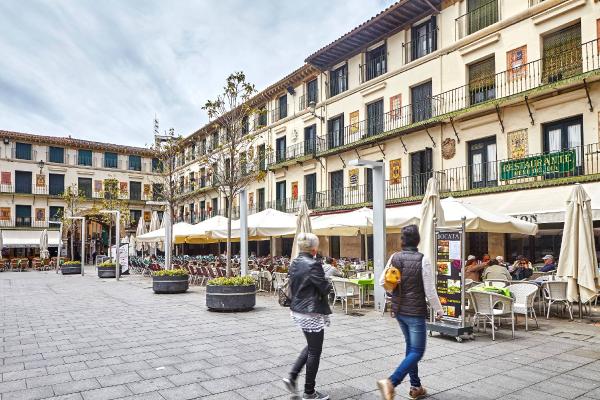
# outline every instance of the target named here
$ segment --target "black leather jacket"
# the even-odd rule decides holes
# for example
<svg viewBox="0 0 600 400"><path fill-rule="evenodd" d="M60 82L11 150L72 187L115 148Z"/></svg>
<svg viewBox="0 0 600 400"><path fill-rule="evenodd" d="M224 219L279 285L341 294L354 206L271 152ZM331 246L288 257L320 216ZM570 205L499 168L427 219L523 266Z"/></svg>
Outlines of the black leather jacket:
<svg viewBox="0 0 600 400"><path fill-rule="evenodd" d="M291 302L290 309L295 312L306 313L331 314L331 310L328 302L328 295L331 288L331 284L325 277L321 262L314 259L310 253L300 253L291 263L289 269L291 296Z"/></svg>

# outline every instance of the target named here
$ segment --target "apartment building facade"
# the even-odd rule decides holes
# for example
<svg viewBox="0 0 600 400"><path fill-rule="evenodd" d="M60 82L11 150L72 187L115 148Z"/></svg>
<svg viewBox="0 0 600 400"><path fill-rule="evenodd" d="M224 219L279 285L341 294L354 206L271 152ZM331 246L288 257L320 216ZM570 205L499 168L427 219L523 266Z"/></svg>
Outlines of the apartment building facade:
<svg viewBox="0 0 600 400"><path fill-rule="evenodd" d="M134 232L140 218L150 219L151 206L145 203L153 198L152 184L158 182L159 176L156 170L157 161L153 159L153 153L148 149L60 137L45 136L5 131L0 131L0 227L3 237L4 251L16 256L30 255L34 252L32 243L38 241L42 229L56 230L59 225L51 223L60 220L61 215L65 215L65 201L62 196L71 186L83 194L80 215L87 215L86 244L95 239L100 247L107 239L107 225L102 223L99 215L89 215L93 207L99 208L106 193L117 193L118 198L126 201L129 209L129 222L125 228L127 232ZM109 190L108 185L117 186L116 190ZM81 238L77 239L79 247Z"/></svg>
<svg viewBox="0 0 600 400"><path fill-rule="evenodd" d="M260 135L253 150L263 158L263 177L248 187L251 211L271 207L294 213L302 199L318 214L368 206L372 199L372 178L370 170L348 166L348 160L359 158L386 162L386 197L389 208L419 202L431 175L439 179L443 196L460 197L477 206L540 223L540 235L531 237L487 233L470 234L468 249L478 255L488 253L513 258L519 253L538 260L545 252L558 255L564 207L572 183L582 183L595 201L600 192L599 176L600 70L600 3L594 0L401 0L307 58L305 65L259 93L261 112L246 127ZM178 218L194 222L223 211L224 202L211 185L208 166L197 161L218 142L218 134L207 125L185 139L189 145L180 157L178 175L181 191ZM329 238L322 240L322 253L334 256L364 257L360 238ZM388 249L398 248L397 235L388 235ZM279 246L280 253L288 244Z"/></svg>

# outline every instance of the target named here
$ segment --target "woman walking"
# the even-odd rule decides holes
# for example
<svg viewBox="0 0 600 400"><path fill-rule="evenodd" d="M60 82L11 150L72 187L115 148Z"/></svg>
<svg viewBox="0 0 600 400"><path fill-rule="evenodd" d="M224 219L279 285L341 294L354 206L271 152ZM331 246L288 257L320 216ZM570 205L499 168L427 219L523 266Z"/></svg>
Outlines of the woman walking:
<svg viewBox="0 0 600 400"><path fill-rule="evenodd" d="M395 388L409 374L411 387L409 391L410 398L417 399L424 397L427 393L421 384L418 374L418 364L425 351L426 339L427 299L439 319L443 316L442 306L436 292L431 261L416 249L421 239L416 225L410 225L403 228L401 236L402 251L391 255L391 265L397 268L401 274L401 280L392 294L392 311L399 324L405 338L406 346L406 354L404 359L390 377L377 382L383 400L393 400Z"/></svg>
<svg viewBox="0 0 600 400"><path fill-rule="evenodd" d="M315 381L319 366L324 337L324 328L329 325L329 316L331 312L328 301L328 295L330 291L330 283L325 277L321 262L315 259L319 244L318 237L310 233L303 233L298 235L297 243L299 255L290 263L289 274L291 294L291 316L298 327L303 331L307 344L292 367L288 378L282 379L290 392L297 393L297 378L302 368L306 365L306 374L303 399L328 400L329 396L320 393L315 390Z"/></svg>

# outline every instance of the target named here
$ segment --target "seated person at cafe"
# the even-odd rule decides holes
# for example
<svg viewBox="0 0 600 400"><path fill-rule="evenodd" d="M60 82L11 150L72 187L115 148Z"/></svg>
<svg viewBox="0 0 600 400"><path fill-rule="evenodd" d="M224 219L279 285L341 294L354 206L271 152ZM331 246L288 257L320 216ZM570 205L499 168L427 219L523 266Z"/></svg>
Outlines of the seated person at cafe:
<svg viewBox="0 0 600 400"><path fill-rule="evenodd" d="M497 255L496 260L498 263L498 265L503 266L501 267L508 268L509 266L509 264L505 262L503 256L498 256Z"/></svg>
<svg viewBox="0 0 600 400"><path fill-rule="evenodd" d="M533 274L533 270L531 262L524 256L521 255L517 257L517 261L513 265L513 270L511 273L513 280L522 280L528 278Z"/></svg>
<svg viewBox="0 0 600 400"><path fill-rule="evenodd" d="M557 268L554 258L552 255L546 255L541 259L543 259L544 265L540 270L542 272L552 272L556 270Z"/></svg>
<svg viewBox="0 0 600 400"><path fill-rule="evenodd" d="M484 264L478 263L476 257L473 255L469 255L465 267L465 279L471 279L472 281L481 282L481 272L485 269L486 265Z"/></svg>
<svg viewBox="0 0 600 400"><path fill-rule="evenodd" d="M323 263L324 264L322 264L325 275L326 278L337 277L343 277L343 273L337 268L337 263L332 258L328 257L327 257Z"/></svg>
<svg viewBox="0 0 600 400"><path fill-rule="evenodd" d="M492 258L488 255L490 254L484 254L482 258L482 263L488 265L489 265L489 263L491 259Z"/></svg>
<svg viewBox="0 0 600 400"><path fill-rule="evenodd" d="M497 260L490 260L488 267L484 271L482 275L483 280L487 280L491 279L498 280L512 280L512 277L506 268L500 265Z"/></svg>

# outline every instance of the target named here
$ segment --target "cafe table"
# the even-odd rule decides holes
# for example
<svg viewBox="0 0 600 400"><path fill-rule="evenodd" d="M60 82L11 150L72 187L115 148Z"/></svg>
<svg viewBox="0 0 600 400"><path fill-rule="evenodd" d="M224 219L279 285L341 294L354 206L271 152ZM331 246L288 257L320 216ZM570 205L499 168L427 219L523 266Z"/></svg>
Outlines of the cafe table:
<svg viewBox="0 0 600 400"><path fill-rule="evenodd" d="M372 277L370 278L364 277L360 278L349 279L349 281L358 285L359 285L361 298L360 301L361 305L365 304L365 303L364 299L368 297L368 290L373 288L374 286L374 278Z"/></svg>

